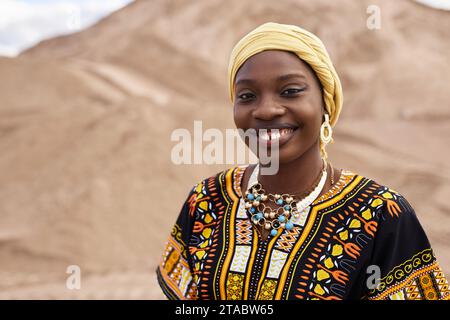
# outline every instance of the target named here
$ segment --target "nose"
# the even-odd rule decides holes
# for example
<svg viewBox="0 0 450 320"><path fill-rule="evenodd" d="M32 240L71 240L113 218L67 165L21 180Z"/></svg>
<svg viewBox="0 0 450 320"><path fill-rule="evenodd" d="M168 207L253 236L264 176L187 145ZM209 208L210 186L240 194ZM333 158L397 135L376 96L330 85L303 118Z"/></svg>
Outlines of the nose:
<svg viewBox="0 0 450 320"><path fill-rule="evenodd" d="M271 120L277 117L284 115L286 111L286 109L271 98L266 96L261 98L260 102L253 111L253 116L255 119L264 120Z"/></svg>

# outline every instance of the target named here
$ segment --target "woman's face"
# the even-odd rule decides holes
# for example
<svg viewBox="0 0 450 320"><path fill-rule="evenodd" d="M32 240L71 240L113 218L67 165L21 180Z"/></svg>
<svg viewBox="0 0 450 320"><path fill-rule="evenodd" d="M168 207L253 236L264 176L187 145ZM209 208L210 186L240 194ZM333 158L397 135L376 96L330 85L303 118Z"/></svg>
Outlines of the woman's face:
<svg viewBox="0 0 450 320"><path fill-rule="evenodd" d="M279 163L288 163L298 158L313 146L319 150L319 137L324 111L321 86L315 74L310 67L293 53L279 50L270 50L261 52L249 58L240 68L235 79L234 120L237 128L245 130L252 129L280 129L280 135L278 139L279 145ZM268 135L258 135L258 143L268 143L267 140L276 139L276 135L270 136L270 130Z"/></svg>

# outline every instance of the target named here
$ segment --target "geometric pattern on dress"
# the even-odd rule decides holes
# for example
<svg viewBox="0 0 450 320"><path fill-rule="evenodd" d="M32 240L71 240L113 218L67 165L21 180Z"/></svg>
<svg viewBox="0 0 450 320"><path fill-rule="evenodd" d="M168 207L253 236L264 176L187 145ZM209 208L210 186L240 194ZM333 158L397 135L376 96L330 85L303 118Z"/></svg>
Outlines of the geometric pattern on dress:
<svg viewBox="0 0 450 320"><path fill-rule="evenodd" d="M234 253L233 258L230 269L230 271L244 273L246 269L246 267L250 254L251 248L250 246L242 245L237 245Z"/></svg>
<svg viewBox="0 0 450 320"><path fill-rule="evenodd" d="M450 295L449 285L442 270L439 268L440 269L436 270L433 272L437 287L438 287L439 291L443 297Z"/></svg>
<svg viewBox="0 0 450 320"><path fill-rule="evenodd" d="M404 289L400 290L394 293L389 296L390 300L406 300L404 291L402 290Z"/></svg>
<svg viewBox="0 0 450 320"><path fill-rule="evenodd" d="M426 300L438 300L439 298L438 292L437 292L435 286L434 288L434 283L432 277L433 273L428 273L419 277L419 281L423 291L423 295Z"/></svg>
<svg viewBox="0 0 450 320"><path fill-rule="evenodd" d="M450 296L448 289L448 284L439 266L436 261L431 248L428 248L416 254L411 258L391 270L384 278L380 279L380 283L374 292L379 291L376 295L372 295L369 299L380 300L388 298L392 299L394 294L403 290L405 299L410 300L429 300L448 299ZM406 283L402 282L409 277L413 278ZM445 291L440 291L441 287Z"/></svg>
<svg viewBox="0 0 450 320"><path fill-rule="evenodd" d="M307 218L308 217L310 212L311 206L309 206L300 212L298 218L292 217L291 220L294 225L299 225L302 227L305 225Z"/></svg>
<svg viewBox="0 0 450 320"><path fill-rule="evenodd" d="M177 239L170 236L165 249L162 260L159 266L159 271L166 276L165 282L166 282L167 288L179 288L180 292L174 294L178 296L178 298L184 297L189 298L196 298L196 287L186 259L181 253L185 251L184 244L180 243Z"/></svg>
<svg viewBox="0 0 450 320"><path fill-rule="evenodd" d="M188 285L192 279L192 277L189 268L185 268L185 266L181 272L181 277L179 285L180 290L184 296L186 296Z"/></svg>
<svg viewBox="0 0 450 320"><path fill-rule="evenodd" d="M236 223L236 232L237 238L236 240L237 244L249 244L251 241L252 230L252 226L250 220L248 219L244 219L242 220L238 219Z"/></svg>
<svg viewBox="0 0 450 320"><path fill-rule="evenodd" d="M245 207L245 203L243 199L244 198L240 198L239 205L237 212L237 216L235 216L239 219L243 219L247 218L247 215Z"/></svg>
<svg viewBox="0 0 450 320"><path fill-rule="evenodd" d="M282 251L274 249L272 252L267 277L270 278L274 279L278 279L281 271L283 267L285 264L288 253L286 253Z"/></svg>
<svg viewBox="0 0 450 320"><path fill-rule="evenodd" d="M300 232L300 227L294 225L293 229L289 230L285 229L282 234L279 238L276 245L276 248L287 252L291 251L292 248L297 239Z"/></svg>
<svg viewBox="0 0 450 320"><path fill-rule="evenodd" d="M173 270L169 276L172 279L174 283L179 284L180 281L182 276L182 272L184 268L181 263L178 262Z"/></svg>
<svg viewBox="0 0 450 320"><path fill-rule="evenodd" d="M230 272L228 275L227 280L227 288L226 286L227 298L229 300L241 300L242 298L244 275Z"/></svg>
<svg viewBox="0 0 450 320"><path fill-rule="evenodd" d="M183 258L180 254L178 249L172 246L170 242L168 242L167 245L167 249L169 249L165 251L169 251L166 257L165 258L164 265L163 263L164 268L168 274L171 274L176 267L180 262L180 259L184 259Z"/></svg>
<svg viewBox="0 0 450 320"><path fill-rule="evenodd" d="M415 279L411 281L405 286L405 299L408 300L421 300L421 296L418 285L417 284Z"/></svg>
<svg viewBox="0 0 450 320"><path fill-rule="evenodd" d="M188 249L190 253L194 270L199 273L200 271L204 269L205 263L213 253L209 250L212 245L216 230L215 226L218 221L218 213L221 211L215 205L215 199L211 192L211 188L210 184L215 180L209 178L208 181L203 181L193 188L192 193L188 200L189 208L189 217L193 217L194 221L192 232L191 239L195 239L195 244L190 245ZM198 282L201 278L197 278Z"/></svg>
<svg viewBox="0 0 450 320"><path fill-rule="evenodd" d="M277 281L272 279L265 279L261 288L261 290L258 297L258 300L272 300L274 295L277 283Z"/></svg>

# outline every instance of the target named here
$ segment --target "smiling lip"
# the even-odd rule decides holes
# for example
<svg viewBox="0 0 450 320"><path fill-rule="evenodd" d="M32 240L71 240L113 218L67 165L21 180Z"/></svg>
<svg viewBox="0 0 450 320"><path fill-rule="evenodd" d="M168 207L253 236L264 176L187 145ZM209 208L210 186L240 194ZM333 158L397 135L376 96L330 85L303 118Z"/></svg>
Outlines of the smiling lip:
<svg viewBox="0 0 450 320"><path fill-rule="evenodd" d="M257 129L258 141L260 143L265 144L269 146L278 141L279 147L280 147L289 141L294 135L299 127L289 126L291 127L268 128L261 128Z"/></svg>

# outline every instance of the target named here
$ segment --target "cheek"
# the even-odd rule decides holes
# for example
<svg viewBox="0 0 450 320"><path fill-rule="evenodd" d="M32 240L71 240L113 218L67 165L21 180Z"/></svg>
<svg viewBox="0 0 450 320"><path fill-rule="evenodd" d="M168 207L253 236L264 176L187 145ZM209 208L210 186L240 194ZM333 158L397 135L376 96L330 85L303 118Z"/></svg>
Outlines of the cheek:
<svg viewBox="0 0 450 320"><path fill-rule="evenodd" d="M241 107L238 107L234 106L233 115L235 124L237 128L242 128L247 127L247 123L249 118L249 114L248 111L247 111Z"/></svg>
<svg viewBox="0 0 450 320"><path fill-rule="evenodd" d="M237 106L234 106L233 111L233 117L235 125L235 126L239 128L240 126L240 117L239 112L236 107Z"/></svg>
<svg viewBox="0 0 450 320"><path fill-rule="evenodd" d="M295 112L295 116L299 124L301 125L302 129L308 132L312 132L313 131L318 130L318 126L320 126L321 120L321 113L320 109L315 106L311 105L306 105L304 104L300 110L300 108Z"/></svg>

